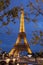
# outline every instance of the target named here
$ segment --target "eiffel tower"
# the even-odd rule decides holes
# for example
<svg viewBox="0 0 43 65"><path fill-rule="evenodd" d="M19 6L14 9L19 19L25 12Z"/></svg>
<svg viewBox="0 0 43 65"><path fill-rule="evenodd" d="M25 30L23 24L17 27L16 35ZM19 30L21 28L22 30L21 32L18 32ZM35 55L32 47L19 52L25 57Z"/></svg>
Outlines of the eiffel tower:
<svg viewBox="0 0 43 65"><path fill-rule="evenodd" d="M31 54L32 52L30 48L29 44L26 38L26 36L24 24L24 11L25 10L21 9L21 13L20 22L20 28L19 32L18 37L15 44L14 45L14 46L9 53L9 56L13 55L14 56L19 56L17 55L21 52L19 51L24 51L24 50ZM21 42L23 39L24 43Z"/></svg>

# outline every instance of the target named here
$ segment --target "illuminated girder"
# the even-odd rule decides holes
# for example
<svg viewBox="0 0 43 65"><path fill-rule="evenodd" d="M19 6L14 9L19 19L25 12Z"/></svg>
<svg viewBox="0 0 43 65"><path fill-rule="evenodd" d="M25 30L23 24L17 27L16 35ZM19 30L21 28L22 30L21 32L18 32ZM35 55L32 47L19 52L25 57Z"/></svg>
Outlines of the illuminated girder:
<svg viewBox="0 0 43 65"><path fill-rule="evenodd" d="M18 32L25 32L24 21L24 12L25 11L21 10L21 14L20 21L20 31Z"/></svg>
<svg viewBox="0 0 43 65"><path fill-rule="evenodd" d="M31 54L32 52L30 48L29 43L27 42L25 30L24 23L24 10L22 8L21 12L20 23L20 28L17 40L16 41L16 45L15 43L14 47L9 53L10 57L12 55L17 56L18 55L20 51L24 51L25 50L29 53ZM24 40L24 44L21 43L22 39ZM24 47L24 48L23 49L23 47Z"/></svg>

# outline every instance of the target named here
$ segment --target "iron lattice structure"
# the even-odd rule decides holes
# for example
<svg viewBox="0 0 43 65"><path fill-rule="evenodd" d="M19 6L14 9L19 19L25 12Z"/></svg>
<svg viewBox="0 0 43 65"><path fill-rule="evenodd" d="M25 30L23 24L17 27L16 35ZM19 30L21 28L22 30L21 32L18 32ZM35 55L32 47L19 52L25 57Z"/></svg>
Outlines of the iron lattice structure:
<svg viewBox="0 0 43 65"><path fill-rule="evenodd" d="M24 24L24 11L25 10L21 9L21 13L20 22L20 28L19 32L18 37L15 44L14 45L14 46L9 53L9 56L13 55L14 56L18 56L18 55L20 51L24 51L24 50L31 54L32 52L30 48L29 44L26 38L26 36ZM23 39L24 43L22 44L21 42Z"/></svg>

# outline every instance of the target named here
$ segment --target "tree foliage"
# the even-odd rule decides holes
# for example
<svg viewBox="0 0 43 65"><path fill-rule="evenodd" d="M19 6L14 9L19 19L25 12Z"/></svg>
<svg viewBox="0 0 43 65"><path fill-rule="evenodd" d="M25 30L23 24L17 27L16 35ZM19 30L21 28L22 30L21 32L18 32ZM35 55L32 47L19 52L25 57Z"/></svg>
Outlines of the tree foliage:
<svg viewBox="0 0 43 65"><path fill-rule="evenodd" d="M33 34L33 36L31 42L33 45L40 44L42 47L43 45L43 31L36 31L38 32L34 31Z"/></svg>
<svg viewBox="0 0 43 65"><path fill-rule="evenodd" d="M0 12L4 11L2 12L4 12L0 17L0 24L1 22L0 28L3 28L1 27L6 26L11 22L14 24L16 24L15 19L16 18L20 19L19 18L19 15L18 14L21 10L22 6L15 6L11 9L6 12L6 11L8 8L6 7L9 7L10 1L11 0L1 0L0 3ZM43 15L43 9L41 9L41 5L39 4L40 0L35 0L36 2L35 3L39 5L35 6L35 4L31 1L29 0L29 1L25 8L22 8L25 10L26 7L28 11L29 8L29 11L25 12L27 11L24 12L25 16L25 20L27 20L29 22L33 21L31 22L36 23L40 21L37 21L38 16L41 14L42 17ZM36 31L33 32L33 37L31 41L31 43L36 45L37 44L39 43L42 47L43 45L43 31L34 32ZM34 17L33 18L28 16L32 15L30 16L34 15ZM4 22L4 18L5 16L7 20L5 21ZM10 33L12 31L8 30L10 32L7 32L9 35ZM40 1L43 3L43 0ZM38 32L39 34L40 35L37 34ZM6 10L5 11L5 9L6 9ZM0 40L0 42L1 42L1 41Z"/></svg>

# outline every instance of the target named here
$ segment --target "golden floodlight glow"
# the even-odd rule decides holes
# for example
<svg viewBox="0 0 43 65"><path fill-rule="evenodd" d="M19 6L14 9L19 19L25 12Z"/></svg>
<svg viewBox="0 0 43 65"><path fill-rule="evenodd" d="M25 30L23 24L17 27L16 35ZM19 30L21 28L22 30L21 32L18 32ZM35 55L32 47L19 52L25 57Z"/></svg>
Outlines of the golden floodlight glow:
<svg viewBox="0 0 43 65"><path fill-rule="evenodd" d="M19 63L16 64L19 65Z"/></svg>
<svg viewBox="0 0 43 65"><path fill-rule="evenodd" d="M25 10L21 9L21 13L20 20L20 28L17 40L16 39L16 43L15 45L14 43L14 47L9 53L10 57L12 55L15 57L17 57L20 51L21 51L21 47L23 47L18 45L21 44L22 38L24 42L24 44L26 48L23 49L26 49L27 52L31 54L32 52L29 45L27 40L26 37L25 29L24 22L24 11ZM19 48L20 46L20 50ZM16 45L16 48L15 46ZM19 47L18 48L18 46L19 46Z"/></svg>
<svg viewBox="0 0 43 65"><path fill-rule="evenodd" d="M15 60L17 59L13 58L13 62L15 62Z"/></svg>
<svg viewBox="0 0 43 65"><path fill-rule="evenodd" d="M10 58L6 59L6 62L9 63L10 59L8 59Z"/></svg>
<svg viewBox="0 0 43 65"><path fill-rule="evenodd" d="M24 11L22 9L21 13L20 22L20 31L18 32L25 32L24 21Z"/></svg>

